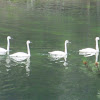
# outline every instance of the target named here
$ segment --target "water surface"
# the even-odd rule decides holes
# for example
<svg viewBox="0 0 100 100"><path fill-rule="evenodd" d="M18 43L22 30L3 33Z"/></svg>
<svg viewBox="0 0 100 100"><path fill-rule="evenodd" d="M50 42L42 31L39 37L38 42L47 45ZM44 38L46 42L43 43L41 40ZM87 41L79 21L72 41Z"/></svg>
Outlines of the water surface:
<svg viewBox="0 0 100 100"><path fill-rule="evenodd" d="M10 54L20 51L27 52L26 45L26 41L29 40L33 43L30 44L31 54L31 58L21 62L16 62L12 60L7 56L0 56L0 99L3 100L100 100L100 77L99 72L95 63L95 56L90 57L86 58L78 54L78 50L87 47L91 47L95 48L95 37L100 35L100 10L99 12L100 5L100 1L90 0L61 0L32 0L23 0L19 1L15 0L0 0L0 47L6 48L6 38L8 35L14 38L9 42L11 43L10 50L11 48ZM72 43L68 45L68 53L66 61L63 58L58 60L54 60L49 57L48 52L55 50L59 50L64 51L64 40L68 40ZM88 63L89 68L82 63L85 61Z"/></svg>

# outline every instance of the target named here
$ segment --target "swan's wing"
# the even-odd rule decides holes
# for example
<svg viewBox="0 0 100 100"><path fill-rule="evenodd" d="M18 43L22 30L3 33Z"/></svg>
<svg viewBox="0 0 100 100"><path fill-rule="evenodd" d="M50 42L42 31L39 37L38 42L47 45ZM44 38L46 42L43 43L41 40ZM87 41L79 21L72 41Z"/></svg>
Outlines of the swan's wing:
<svg viewBox="0 0 100 100"><path fill-rule="evenodd" d="M90 48L87 48L79 50L79 52L85 52L87 53L90 52L88 53L92 52L90 53L96 52L96 49Z"/></svg>
<svg viewBox="0 0 100 100"><path fill-rule="evenodd" d="M7 50L3 48L0 48L0 52L7 52Z"/></svg>
<svg viewBox="0 0 100 100"><path fill-rule="evenodd" d="M7 51L6 49L2 48L0 48L0 55L5 55Z"/></svg>
<svg viewBox="0 0 100 100"><path fill-rule="evenodd" d="M18 53L11 54L10 57L22 57L27 56L27 53L21 52L16 52Z"/></svg>
<svg viewBox="0 0 100 100"><path fill-rule="evenodd" d="M53 52L48 52L49 54L54 55L62 55L66 53L62 51L51 51Z"/></svg>
<svg viewBox="0 0 100 100"><path fill-rule="evenodd" d="M10 58L14 60L15 61L22 61L28 58L28 54L23 52L18 52L16 53L15 53L11 55L10 54Z"/></svg>

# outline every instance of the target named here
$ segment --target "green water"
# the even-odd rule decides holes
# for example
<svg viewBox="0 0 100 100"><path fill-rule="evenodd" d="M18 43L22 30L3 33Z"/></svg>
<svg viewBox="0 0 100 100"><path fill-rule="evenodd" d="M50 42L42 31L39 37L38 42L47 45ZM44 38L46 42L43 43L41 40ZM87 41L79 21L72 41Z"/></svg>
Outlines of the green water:
<svg viewBox="0 0 100 100"><path fill-rule="evenodd" d="M100 1L98 0L19 0L0 0L0 47L6 48L6 43L7 45L6 38L8 36L10 36L14 39L10 41L10 54L20 51L27 52L26 45L26 41L29 40L33 43L30 44L31 54L31 58L27 60L20 62L15 62L6 56L0 56L0 100L100 100L100 73L97 69L95 62L95 56L90 57L86 58L79 55L78 50L87 47L91 47L95 48L95 37L100 35ZM48 52L55 50L59 50L64 51L64 40L68 40L72 43L68 45L68 55L66 61L63 58L58 60L54 60L49 57ZM89 68L82 63L87 60Z"/></svg>

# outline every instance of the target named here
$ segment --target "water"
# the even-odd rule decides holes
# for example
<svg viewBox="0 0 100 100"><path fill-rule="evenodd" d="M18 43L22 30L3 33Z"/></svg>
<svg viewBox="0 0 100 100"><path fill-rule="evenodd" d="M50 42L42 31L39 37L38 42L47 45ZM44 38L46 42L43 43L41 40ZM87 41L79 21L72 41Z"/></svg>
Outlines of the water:
<svg viewBox="0 0 100 100"><path fill-rule="evenodd" d="M95 64L95 56L90 57L86 58L78 54L78 50L87 47L91 47L95 48L95 37L100 35L100 10L99 12L100 5L100 1L90 0L61 0L40 0L42 1L36 0L20 0L22 1L14 0L0 0L0 47L6 48L6 37L9 35L14 38L11 41L10 54L20 51L27 52L26 45L26 41L29 40L33 43L30 44L31 54L31 58L21 62L16 62L10 59L6 56L0 56L0 100L100 100L100 74L96 65ZM68 40L72 43L68 45L68 55L66 61L63 58L58 60L51 59L48 55L48 51L59 50L64 50L64 40ZM83 64L83 62L87 62L88 66Z"/></svg>

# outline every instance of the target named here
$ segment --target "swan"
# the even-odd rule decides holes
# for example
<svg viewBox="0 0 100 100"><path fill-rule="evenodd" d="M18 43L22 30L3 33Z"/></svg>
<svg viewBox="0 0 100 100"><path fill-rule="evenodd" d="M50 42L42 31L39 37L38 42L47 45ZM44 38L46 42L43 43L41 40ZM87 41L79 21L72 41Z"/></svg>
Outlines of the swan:
<svg viewBox="0 0 100 100"><path fill-rule="evenodd" d="M11 37L9 36L7 36L7 49L1 48L0 46L0 55L5 55L6 53L9 54L10 42Z"/></svg>
<svg viewBox="0 0 100 100"><path fill-rule="evenodd" d="M56 51L48 52L50 55L54 57L54 56L60 58L65 56L66 54L67 56L67 43L71 43L67 40L65 40L65 51Z"/></svg>
<svg viewBox="0 0 100 100"><path fill-rule="evenodd" d="M14 60L18 61L22 61L28 58L30 58L31 55L30 52L29 44L32 43L28 40L26 41L27 47L27 49L28 53L20 52L18 52L10 55L8 56Z"/></svg>
<svg viewBox="0 0 100 100"><path fill-rule="evenodd" d="M82 55L94 53L99 52L98 41L99 39L100 41L100 38L98 37L95 38L96 44L96 49L90 48L86 48L79 50L79 54Z"/></svg>

